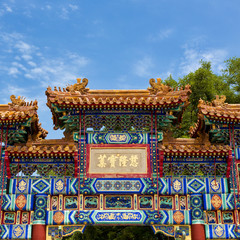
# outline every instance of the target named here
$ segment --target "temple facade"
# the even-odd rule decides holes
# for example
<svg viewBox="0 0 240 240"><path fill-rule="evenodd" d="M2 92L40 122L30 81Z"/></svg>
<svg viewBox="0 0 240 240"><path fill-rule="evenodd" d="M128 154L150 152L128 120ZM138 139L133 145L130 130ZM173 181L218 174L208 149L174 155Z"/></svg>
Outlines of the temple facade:
<svg viewBox="0 0 240 240"><path fill-rule="evenodd" d="M87 225L150 225L155 233L160 232L176 239L196 240L213 239L240 239L239 215L240 203L239 171L240 167L240 104L226 104L224 96L218 96L211 102L199 101L198 110L198 121L190 130L190 138L174 138L172 129L183 121L182 116L184 111L189 104L191 89L189 85L184 88L174 89L161 83L161 79L149 79L150 86L145 90L91 90L87 87L88 79L77 79L77 83L62 89L55 87L46 89L47 105L52 113L54 128L64 130L64 139L46 139L47 131L42 128L37 114L38 102L26 102L22 97L10 96L11 103L0 105L0 149L1 155L0 170L1 174L0 181L1 190L0 203L0 239L27 239L40 240L61 239L78 231L83 232Z"/></svg>

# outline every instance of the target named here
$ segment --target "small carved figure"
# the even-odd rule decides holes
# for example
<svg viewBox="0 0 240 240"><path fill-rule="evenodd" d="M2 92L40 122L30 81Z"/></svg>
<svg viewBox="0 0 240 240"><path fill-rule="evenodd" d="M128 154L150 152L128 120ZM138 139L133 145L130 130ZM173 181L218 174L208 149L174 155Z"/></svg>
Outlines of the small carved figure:
<svg viewBox="0 0 240 240"><path fill-rule="evenodd" d="M74 92L78 91L82 94L86 94L89 90L89 88L86 88L86 87L88 83L88 79L86 78L82 79L82 82L80 78L78 78L77 81L77 83L73 85L68 86L66 89L68 92Z"/></svg>
<svg viewBox="0 0 240 240"><path fill-rule="evenodd" d="M25 106L26 105L25 98L18 96L17 99L15 95L11 95L10 98L12 102L12 105Z"/></svg>
<svg viewBox="0 0 240 240"><path fill-rule="evenodd" d="M226 98L226 96L222 95L219 97L219 95L216 95L216 99L212 101L213 106L220 106L224 105Z"/></svg>
<svg viewBox="0 0 240 240"><path fill-rule="evenodd" d="M162 83L161 82L161 78L157 78L157 82L156 83L155 78L154 80L153 78L149 80L149 82L151 86L151 87L147 89L149 90L151 94L157 94L159 92L168 92L172 89L169 86L165 85Z"/></svg>

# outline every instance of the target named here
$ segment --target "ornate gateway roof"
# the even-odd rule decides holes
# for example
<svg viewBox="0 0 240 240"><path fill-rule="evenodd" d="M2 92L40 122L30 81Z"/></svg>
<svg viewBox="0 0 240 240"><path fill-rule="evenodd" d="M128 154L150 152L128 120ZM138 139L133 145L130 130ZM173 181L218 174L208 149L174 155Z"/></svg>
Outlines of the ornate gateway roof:
<svg viewBox="0 0 240 240"><path fill-rule="evenodd" d="M216 96L216 99L211 102L207 102L201 99L199 101L198 107L199 111L198 116L198 120L194 127L190 127L190 133L192 137L196 137L197 136L197 132L203 130L206 126L214 124L239 124L240 122L240 104L229 104L225 103L226 97L224 96Z"/></svg>
<svg viewBox="0 0 240 240"><path fill-rule="evenodd" d="M78 109L85 109L90 105L92 109L99 109L103 105L112 105L112 107L117 108L123 105L132 106L137 108L141 108L145 106L150 106L156 108L162 108L177 105L181 103L188 103L189 96L191 92L189 84L184 89L174 90L170 87L161 83L161 79L157 79L156 83L154 79L150 79L150 83L151 87L146 90L90 90L86 88L88 81L85 77L83 80L77 79L78 82L75 84L62 89L61 88L57 89L56 86L53 91L49 86L46 92L47 97L48 101L47 105L51 108L51 104L61 105L67 107Z"/></svg>
<svg viewBox="0 0 240 240"><path fill-rule="evenodd" d="M25 142L28 140L28 137L31 137L31 141L32 140L44 139L47 135L48 132L42 128L38 118L37 109L38 109L37 100L33 102L26 102L24 98L19 96L11 95L10 98L12 102L7 104L0 105L0 125L5 132L7 128L9 133L8 142L9 144Z"/></svg>
<svg viewBox="0 0 240 240"><path fill-rule="evenodd" d="M160 78L155 81L155 79L150 79L149 83L152 86L145 90L91 90L87 87L88 81L85 77L83 80L77 78L77 83L62 89L60 88L54 87L54 91L49 87L46 92L47 98L47 105L52 111L55 128L62 128L64 115L66 115L70 112L76 111L79 114L79 110L104 111L109 111L120 110L125 112L130 111L147 110L152 111L154 110L166 112L170 111L175 112L175 115L181 115L182 111L189 103L189 96L191 92L189 85L185 86L185 89L174 89L162 83Z"/></svg>

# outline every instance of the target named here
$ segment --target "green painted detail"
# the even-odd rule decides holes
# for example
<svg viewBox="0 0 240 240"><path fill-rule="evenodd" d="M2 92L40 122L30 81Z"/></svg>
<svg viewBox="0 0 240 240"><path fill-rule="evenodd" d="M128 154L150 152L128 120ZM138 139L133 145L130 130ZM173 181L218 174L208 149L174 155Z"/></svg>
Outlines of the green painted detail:
<svg viewBox="0 0 240 240"><path fill-rule="evenodd" d="M163 139L163 132L158 132L158 141L162 141Z"/></svg>
<svg viewBox="0 0 240 240"><path fill-rule="evenodd" d="M211 129L209 132L210 141L213 143L223 143L228 144L228 140L229 136L228 134L228 130L224 129L220 129L216 128L218 129Z"/></svg>
<svg viewBox="0 0 240 240"><path fill-rule="evenodd" d="M184 103L181 103L181 104L177 106L179 107L172 109L172 111L177 112L181 112L184 105Z"/></svg>
<svg viewBox="0 0 240 240"><path fill-rule="evenodd" d="M205 116L204 117L205 125L212 125L214 123L212 121Z"/></svg>
<svg viewBox="0 0 240 240"><path fill-rule="evenodd" d="M31 127L31 124L32 118L29 118L26 122L22 124L22 126L29 127Z"/></svg>
<svg viewBox="0 0 240 240"><path fill-rule="evenodd" d="M23 143L27 142L27 132L25 130L17 129L14 131L10 131L10 133L8 135L8 143L11 145L15 143Z"/></svg>
<svg viewBox="0 0 240 240"><path fill-rule="evenodd" d="M59 108L54 104L52 102L52 110L53 108L54 112L59 113L65 112L66 111Z"/></svg>

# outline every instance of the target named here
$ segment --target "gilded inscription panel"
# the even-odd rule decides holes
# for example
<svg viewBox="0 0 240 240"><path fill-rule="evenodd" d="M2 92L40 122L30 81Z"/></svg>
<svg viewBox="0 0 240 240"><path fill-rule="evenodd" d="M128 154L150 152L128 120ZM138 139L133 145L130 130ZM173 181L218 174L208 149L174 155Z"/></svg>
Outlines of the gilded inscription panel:
<svg viewBox="0 0 240 240"><path fill-rule="evenodd" d="M88 175L91 177L105 176L108 175L112 177L120 177L125 175L133 177L148 177L149 173L149 149L148 145L142 144L126 145L106 144L101 145L92 145L88 146L88 165L87 163L88 171Z"/></svg>

